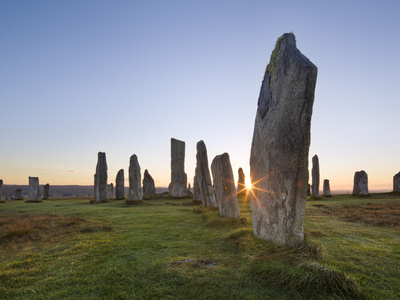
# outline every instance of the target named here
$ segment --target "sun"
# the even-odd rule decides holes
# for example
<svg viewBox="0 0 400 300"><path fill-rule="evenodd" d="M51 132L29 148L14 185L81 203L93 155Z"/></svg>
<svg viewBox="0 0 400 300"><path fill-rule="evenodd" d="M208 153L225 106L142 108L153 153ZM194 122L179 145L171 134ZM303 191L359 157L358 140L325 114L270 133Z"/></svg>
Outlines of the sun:
<svg viewBox="0 0 400 300"><path fill-rule="evenodd" d="M246 188L251 190L252 189L252 185L251 182L246 180L245 182L245 186Z"/></svg>

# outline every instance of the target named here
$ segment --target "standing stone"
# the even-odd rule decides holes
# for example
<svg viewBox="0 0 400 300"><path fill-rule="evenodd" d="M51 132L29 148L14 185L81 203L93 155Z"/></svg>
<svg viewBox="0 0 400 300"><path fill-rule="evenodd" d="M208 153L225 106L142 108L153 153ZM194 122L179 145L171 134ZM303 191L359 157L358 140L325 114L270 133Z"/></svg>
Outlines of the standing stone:
<svg viewBox="0 0 400 300"><path fill-rule="evenodd" d="M98 152L98 159L96 168L96 172L94 176L94 198L95 202L99 203L108 201L107 200L107 169L106 154L103 152Z"/></svg>
<svg viewBox="0 0 400 300"><path fill-rule="evenodd" d="M185 148L185 142L172 138L171 139L171 182L169 185L169 193L172 197L181 198L187 196L187 189L186 191L187 183L187 176L184 170Z"/></svg>
<svg viewBox="0 0 400 300"><path fill-rule="evenodd" d="M116 179L116 194L115 198L119 200L124 199L124 170L122 169L120 169L117 174Z"/></svg>
<svg viewBox="0 0 400 300"><path fill-rule="evenodd" d="M319 160L317 155L315 155L312 159L312 197L317 198L319 197L320 176L319 167Z"/></svg>
<svg viewBox="0 0 400 300"><path fill-rule="evenodd" d="M190 183L188 183L187 193L188 197L193 197L193 192L192 192Z"/></svg>
<svg viewBox="0 0 400 300"><path fill-rule="evenodd" d="M245 195L247 189L245 183L245 175L242 168L239 168L238 171L238 184L237 191L238 195Z"/></svg>
<svg viewBox="0 0 400 300"><path fill-rule="evenodd" d="M28 201L33 202L38 202L39 200L39 181L38 177L29 177L29 196Z"/></svg>
<svg viewBox="0 0 400 300"><path fill-rule="evenodd" d="M3 184L3 180L1 178L0 181L0 201L3 201L2 188Z"/></svg>
<svg viewBox="0 0 400 300"><path fill-rule="evenodd" d="M396 192L400 192L400 172L395 175L394 174L393 181L393 191Z"/></svg>
<svg viewBox="0 0 400 300"><path fill-rule="evenodd" d="M129 176L129 189L128 198L126 202L129 204L140 204L143 198L143 194L141 184L141 171L140 166L138 162L137 156L135 154L130 157Z"/></svg>
<svg viewBox="0 0 400 300"><path fill-rule="evenodd" d="M310 140L310 127L317 73L317 67L296 48L295 36L290 32L279 38L272 53L270 62L267 67L261 88L255 122L250 161L250 168L254 195L251 202L252 206L253 230L255 236L277 243L294 247L299 246L304 242L303 226L308 178L309 180L308 160Z"/></svg>
<svg viewBox="0 0 400 300"><path fill-rule="evenodd" d="M111 200L112 198L113 200L113 196L114 190L113 183L110 183L107 187L107 198Z"/></svg>
<svg viewBox="0 0 400 300"><path fill-rule="evenodd" d="M224 153L221 155L217 155L213 160L211 166L212 171L215 194L219 209L219 212L222 217L239 218L240 215L238 202L232 169L228 153Z"/></svg>
<svg viewBox="0 0 400 300"><path fill-rule="evenodd" d="M309 184L307 184L307 196L311 196L311 185Z"/></svg>
<svg viewBox="0 0 400 300"><path fill-rule="evenodd" d="M197 201L201 201L201 197L199 185L197 180L197 176L195 174L193 181L193 200Z"/></svg>
<svg viewBox="0 0 400 300"><path fill-rule="evenodd" d="M44 186L43 200L45 200L49 199L49 185L48 183L45 185Z"/></svg>
<svg viewBox="0 0 400 300"><path fill-rule="evenodd" d="M14 199L17 200L22 200L23 198L22 193L22 189L17 189L16 188L15 193Z"/></svg>
<svg viewBox="0 0 400 300"><path fill-rule="evenodd" d="M152 195L156 194L155 188L155 184L154 180L150 174L149 173L147 169L146 169L144 173L143 184L143 195Z"/></svg>
<svg viewBox="0 0 400 300"><path fill-rule="evenodd" d="M361 171L355 172L353 190L353 195L362 196L367 196L368 194L368 178L367 173L363 170Z"/></svg>
<svg viewBox="0 0 400 300"><path fill-rule="evenodd" d="M196 167L195 171L197 182L200 192L200 198L204 207L218 207L215 197L214 190L212 185L210 171L208 165L208 161L207 150L204 142L201 139L196 146L197 150L196 159Z"/></svg>
<svg viewBox="0 0 400 300"><path fill-rule="evenodd" d="M323 183L323 196L325 197L329 197L331 196L330 185L329 180L327 179L325 179Z"/></svg>

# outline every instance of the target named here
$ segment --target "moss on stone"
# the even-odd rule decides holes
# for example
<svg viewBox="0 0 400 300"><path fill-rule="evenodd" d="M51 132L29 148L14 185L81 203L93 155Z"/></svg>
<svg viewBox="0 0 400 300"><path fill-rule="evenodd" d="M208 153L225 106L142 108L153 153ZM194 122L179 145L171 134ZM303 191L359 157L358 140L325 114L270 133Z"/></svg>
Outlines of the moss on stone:
<svg viewBox="0 0 400 300"><path fill-rule="evenodd" d="M266 68L266 70L264 75L264 79L266 78L267 72L270 79L270 90L273 90L273 88L276 78L276 59L278 55L280 48L285 36L288 34L286 33L284 34L278 38L274 49L271 54L270 61ZM293 32L288 33L289 34L292 35L295 39Z"/></svg>

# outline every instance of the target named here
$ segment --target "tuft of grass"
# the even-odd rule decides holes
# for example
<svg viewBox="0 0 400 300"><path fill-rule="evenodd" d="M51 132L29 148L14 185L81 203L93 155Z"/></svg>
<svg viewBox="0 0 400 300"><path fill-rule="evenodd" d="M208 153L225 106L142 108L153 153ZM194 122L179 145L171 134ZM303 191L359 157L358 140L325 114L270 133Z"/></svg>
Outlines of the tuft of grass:
<svg viewBox="0 0 400 300"><path fill-rule="evenodd" d="M219 218L214 218L208 221L206 225L210 227L218 228L227 227L243 227L248 225L248 223L247 219L243 218L227 218L217 217Z"/></svg>
<svg viewBox="0 0 400 300"><path fill-rule="evenodd" d="M81 229L80 230L81 233L86 233L99 232L103 231L108 232L113 231L113 228L111 226L103 225L93 225L91 226L87 226Z"/></svg>
<svg viewBox="0 0 400 300"><path fill-rule="evenodd" d="M251 272L263 280L267 285L279 288L288 288L294 290L311 292L316 289L325 294L332 294L344 297L350 297L354 298L362 296L362 292L359 284L355 279L327 265L319 263L314 261L310 262L305 262L296 266L291 266L275 260L270 261L256 260L250 265L250 272Z"/></svg>

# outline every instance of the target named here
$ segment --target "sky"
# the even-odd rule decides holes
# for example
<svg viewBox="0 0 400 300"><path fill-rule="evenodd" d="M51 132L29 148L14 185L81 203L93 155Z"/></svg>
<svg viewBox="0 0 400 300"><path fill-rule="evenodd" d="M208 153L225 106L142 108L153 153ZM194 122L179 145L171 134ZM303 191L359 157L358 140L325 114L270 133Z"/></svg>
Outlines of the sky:
<svg viewBox="0 0 400 300"><path fill-rule="evenodd" d="M229 153L235 178L240 166L250 178L249 159L258 97L264 73L276 41L283 33L294 32L298 49L318 67L318 73L311 127L310 161L316 153L319 158L321 182L329 178L331 190L352 190L354 172L361 170L368 172L369 190L392 189L394 175L400 171L400 139L398 133L400 102L398 89L400 74L400 1L238 1L234 0L168 1L84 0L52 1L2 0L0 5L0 178L7 184L28 184L28 176L38 176L41 184L60 185L92 185L99 151L106 152L109 182L114 182L118 169L124 169L127 181L130 155L136 154L143 173L146 168L154 179L157 187L167 187L170 181L170 139L175 138L186 142L185 170L192 185L196 160L196 143L202 139L207 146L209 165L216 154Z"/></svg>

